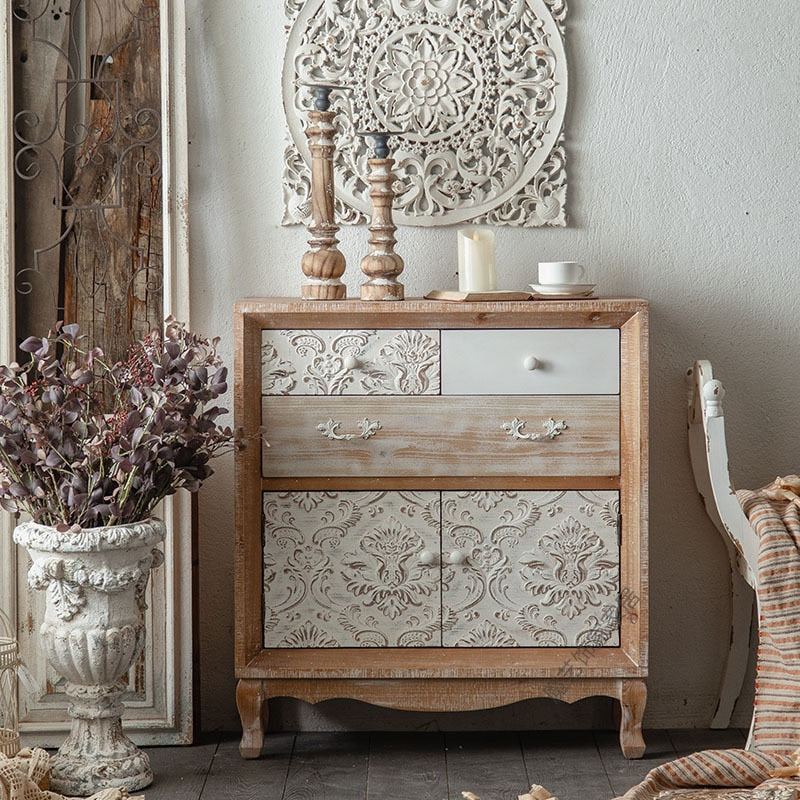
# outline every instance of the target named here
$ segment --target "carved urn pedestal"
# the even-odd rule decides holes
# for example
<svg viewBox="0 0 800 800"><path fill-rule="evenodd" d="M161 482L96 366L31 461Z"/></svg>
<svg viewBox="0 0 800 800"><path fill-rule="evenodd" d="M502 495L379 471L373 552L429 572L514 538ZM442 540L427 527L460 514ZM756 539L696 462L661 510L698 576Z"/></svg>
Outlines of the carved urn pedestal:
<svg viewBox="0 0 800 800"><path fill-rule="evenodd" d="M42 643L50 665L66 680L72 731L51 761L51 790L71 796L87 796L106 788L124 788L131 792L146 787L154 780L147 756L122 731L122 696L126 688L124 677L142 650L145 636L144 595L151 568L162 564L163 556L155 546L163 540L165 529L162 521L153 518L143 522L65 532L31 522L21 524L14 530L14 540L27 549L32 561L27 580L33 589L46 589L46 612L40 631Z"/></svg>

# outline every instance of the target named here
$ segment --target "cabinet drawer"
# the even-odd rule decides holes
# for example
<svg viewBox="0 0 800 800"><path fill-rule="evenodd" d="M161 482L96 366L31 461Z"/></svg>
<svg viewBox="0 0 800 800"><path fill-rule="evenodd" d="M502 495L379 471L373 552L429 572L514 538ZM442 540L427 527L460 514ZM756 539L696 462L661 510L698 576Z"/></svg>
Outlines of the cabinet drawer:
<svg viewBox="0 0 800 800"><path fill-rule="evenodd" d="M591 396L491 397L429 397L341 398L337 397L263 398L262 417L268 446L263 447L263 474L268 477L395 476L610 476L619 474L619 398L615 396Z"/></svg>
<svg viewBox="0 0 800 800"><path fill-rule="evenodd" d="M617 329L491 330L442 330L441 335L442 366L441 378L443 394L619 394L619 333Z"/></svg>
<svg viewBox="0 0 800 800"><path fill-rule="evenodd" d="M440 389L440 363L439 332L435 330L262 330L261 382L263 395L347 395L438 394Z"/></svg>

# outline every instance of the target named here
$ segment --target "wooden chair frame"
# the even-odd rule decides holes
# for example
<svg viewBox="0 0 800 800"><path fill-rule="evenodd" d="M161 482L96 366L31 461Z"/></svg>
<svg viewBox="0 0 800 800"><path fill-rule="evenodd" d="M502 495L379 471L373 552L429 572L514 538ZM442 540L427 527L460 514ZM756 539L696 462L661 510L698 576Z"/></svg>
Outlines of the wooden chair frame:
<svg viewBox="0 0 800 800"><path fill-rule="evenodd" d="M730 476L722 400L726 392L720 381L714 379L710 361L698 360L688 372L688 442L694 478L708 514L720 532L727 548L731 566L731 637L716 710L711 724L711 728L725 728L729 726L732 713L746 674L750 650L751 626L753 620L754 592L757 588L758 537L739 504Z"/></svg>

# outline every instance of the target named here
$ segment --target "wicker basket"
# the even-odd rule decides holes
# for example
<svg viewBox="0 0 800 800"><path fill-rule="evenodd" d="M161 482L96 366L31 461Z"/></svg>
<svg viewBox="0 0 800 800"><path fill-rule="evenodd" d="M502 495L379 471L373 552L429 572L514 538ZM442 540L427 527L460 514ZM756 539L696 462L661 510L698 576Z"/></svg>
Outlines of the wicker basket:
<svg viewBox="0 0 800 800"><path fill-rule="evenodd" d="M20 751L20 744L18 726L18 645L7 617L0 610L0 752L9 757L15 756Z"/></svg>

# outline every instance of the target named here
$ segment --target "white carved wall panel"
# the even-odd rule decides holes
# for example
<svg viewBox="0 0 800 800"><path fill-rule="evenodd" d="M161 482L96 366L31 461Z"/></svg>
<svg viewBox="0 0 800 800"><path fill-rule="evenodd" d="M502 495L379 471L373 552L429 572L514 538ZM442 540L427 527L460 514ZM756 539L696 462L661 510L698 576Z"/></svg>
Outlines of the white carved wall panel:
<svg viewBox="0 0 800 800"><path fill-rule="evenodd" d="M266 395L351 395L438 394L440 385L439 348L439 331L401 330L264 330L262 336L262 393Z"/></svg>
<svg viewBox="0 0 800 800"><path fill-rule="evenodd" d="M442 520L443 646L490 647L534 646L539 647L619 647L619 610L620 592L618 523L619 493L614 491L587 492L567 491L476 491L443 493Z"/></svg>
<svg viewBox="0 0 800 800"><path fill-rule="evenodd" d="M440 646L440 583L438 561L439 543L439 492L265 492L263 503L265 533L263 570L264 602L264 646L284 648Z"/></svg>
<svg viewBox="0 0 800 800"><path fill-rule="evenodd" d="M395 200L394 221L402 225L433 226L467 221L524 226L565 225L566 174L563 125L567 99L567 69L563 43L566 0L285 0L289 32L284 62L283 94L288 130L284 178L285 224L305 221L310 213L310 156L304 130L311 104L311 92L303 83L334 83L348 88L331 94L338 132L335 171L338 216L342 222L363 222L371 210L367 172L367 147L357 130L400 131L390 140L398 176L405 189Z"/></svg>

